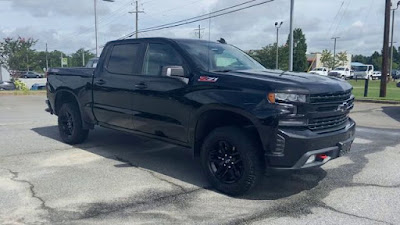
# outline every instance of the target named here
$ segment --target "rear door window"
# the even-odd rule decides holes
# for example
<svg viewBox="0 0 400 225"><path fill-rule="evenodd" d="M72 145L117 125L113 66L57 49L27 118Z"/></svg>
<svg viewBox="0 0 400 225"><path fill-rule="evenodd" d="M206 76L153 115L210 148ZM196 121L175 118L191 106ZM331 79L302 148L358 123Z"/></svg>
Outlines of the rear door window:
<svg viewBox="0 0 400 225"><path fill-rule="evenodd" d="M107 70L111 73L126 75L132 75L137 74L138 71L137 66L138 59L140 51L140 44L130 43L128 44L121 44L113 46L113 48L110 55L107 66Z"/></svg>

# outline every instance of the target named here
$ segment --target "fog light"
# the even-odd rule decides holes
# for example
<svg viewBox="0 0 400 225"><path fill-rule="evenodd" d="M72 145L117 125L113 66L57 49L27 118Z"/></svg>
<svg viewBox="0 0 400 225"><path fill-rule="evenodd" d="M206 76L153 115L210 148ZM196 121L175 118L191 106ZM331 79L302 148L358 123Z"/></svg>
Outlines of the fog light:
<svg viewBox="0 0 400 225"><path fill-rule="evenodd" d="M316 156L315 155L311 155L308 159L305 164L309 164L315 162L316 158Z"/></svg>

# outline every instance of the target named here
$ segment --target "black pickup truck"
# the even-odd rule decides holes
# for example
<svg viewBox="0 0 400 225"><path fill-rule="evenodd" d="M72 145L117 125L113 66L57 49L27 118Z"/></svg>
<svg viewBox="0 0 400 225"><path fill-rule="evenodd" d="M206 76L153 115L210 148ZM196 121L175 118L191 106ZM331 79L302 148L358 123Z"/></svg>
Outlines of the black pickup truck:
<svg viewBox="0 0 400 225"><path fill-rule="evenodd" d="M98 125L109 128L147 136L179 145L190 149L195 157L199 157L205 173L210 182L217 190L232 195L242 194L254 187L262 178L265 172L271 170L294 170L319 166L348 152L354 139L355 131L355 123L348 115L353 106L352 86L340 79L302 73L297 73L266 69L238 48L225 43L182 39L146 38L110 42L105 46L96 68L56 68L48 70L47 95L48 112L58 116L58 124L61 137L66 143L75 144L81 143L87 138L89 130Z"/></svg>

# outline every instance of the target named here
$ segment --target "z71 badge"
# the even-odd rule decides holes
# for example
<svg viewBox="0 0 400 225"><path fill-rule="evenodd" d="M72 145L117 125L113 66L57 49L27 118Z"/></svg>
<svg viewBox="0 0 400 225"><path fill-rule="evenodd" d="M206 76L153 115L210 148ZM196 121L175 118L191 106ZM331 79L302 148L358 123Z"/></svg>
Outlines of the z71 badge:
<svg viewBox="0 0 400 225"><path fill-rule="evenodd" d="M200 82L218 82L216 81L220 78L205 76L199 76L201 77L197 80Z"/></svg>

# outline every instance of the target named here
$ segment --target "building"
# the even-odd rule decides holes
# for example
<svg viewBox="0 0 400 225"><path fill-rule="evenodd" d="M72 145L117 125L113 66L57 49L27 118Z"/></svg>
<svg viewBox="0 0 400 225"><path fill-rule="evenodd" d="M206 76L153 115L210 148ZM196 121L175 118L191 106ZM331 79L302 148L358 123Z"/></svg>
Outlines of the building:
<svg viewBox="0 0 400 225"><path fill-rule="evenodd" d="M307 54L307 59L309 67L308 71L310 71L316 68L320 67L324 67L323 63L321 62L322 54L320 53L310 53L312 54ZM352 56L351 54L347 54L347 61L342 65L341 66L349 67L350 69L352 60ZM333 68L328 68L331 69L335 69Z"/></svg>
<svg viewBox="0 0 400 225"><path fill-rule="evenodd" d="M0 82L6 81L10 81L10 74L4 67L0 65Z"/></svg>

